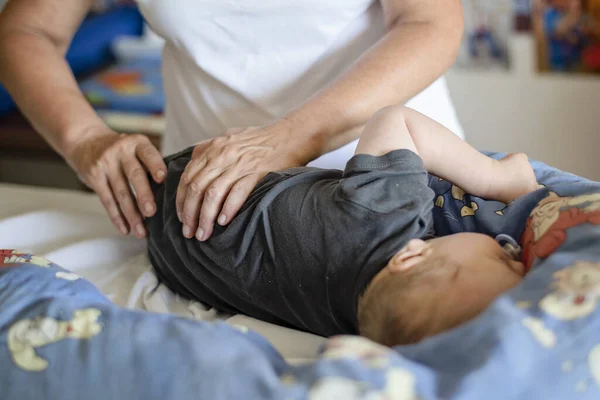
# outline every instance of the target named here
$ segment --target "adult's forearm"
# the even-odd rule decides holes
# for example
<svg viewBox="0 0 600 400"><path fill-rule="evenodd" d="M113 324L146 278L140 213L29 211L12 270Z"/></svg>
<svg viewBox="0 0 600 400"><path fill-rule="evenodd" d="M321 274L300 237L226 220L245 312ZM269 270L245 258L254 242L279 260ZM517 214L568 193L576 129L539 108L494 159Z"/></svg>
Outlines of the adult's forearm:
<svg viewBox="0 0 600 400"><path fill-rule="evenodd" d="M0 81L7 89L23 113L29 119L33 126L63 157L68 158L77 140L88 131L105 126L83 96L64 57L64 49L60 49L46 36L29 32L11 32L0 37Z"/></svg>
<svg viewBox="0 0 600 400"><path fill-rule="evenodd" d="M362 126L377 110L392 104L402 104L424 89L445 72L455 59L462 34L462 20L457 22L405 22L395 24L379 42L360 58L336 81L299 108L290 113L286 118L290 123L295 137L308 137L313 147L314 157L337 148L358 137L360 130L356 128Z"/></svg>

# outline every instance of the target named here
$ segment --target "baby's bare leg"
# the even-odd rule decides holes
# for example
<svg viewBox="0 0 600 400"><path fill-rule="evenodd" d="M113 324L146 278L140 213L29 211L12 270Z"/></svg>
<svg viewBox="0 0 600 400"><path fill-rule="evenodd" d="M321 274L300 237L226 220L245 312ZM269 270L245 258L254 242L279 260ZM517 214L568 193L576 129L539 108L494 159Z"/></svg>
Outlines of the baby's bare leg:
<svg viewBox="0 0 600 400"><path fill-rule="evenodd" d="M538 189L539 188L534 171L526 155L522 153L512 153L497 161L495 160L496 171L492 175L493 182L489 187L487 195L479 196L486 198L496 200L507 203L515 199Z"/></svg>
<svg viewBox="0 0 600 400"><path fill-rule="evenodd" d="M373 115L367 123L361 135L355 154L369 154L377 156L383 155L391 151L399 149L407 149L420 154L414 141L407 128L403 110L406 108L399 106L391 106L382 109Z"/></svg>
<svg viewBox="0 0 600 400"><path fill-rule="evenodd" d="M376 155L382 155L392 150L404 148L411 150L420 155L428 171L459 186L468 193L481 197L506 202L537 189L537 184L533 171L525 155L519 154L509 156L499 161L483 155L443 126L412 109L400 106L392 106L381 110L368 122L359 142L356 153L366 153Z"/></svg>

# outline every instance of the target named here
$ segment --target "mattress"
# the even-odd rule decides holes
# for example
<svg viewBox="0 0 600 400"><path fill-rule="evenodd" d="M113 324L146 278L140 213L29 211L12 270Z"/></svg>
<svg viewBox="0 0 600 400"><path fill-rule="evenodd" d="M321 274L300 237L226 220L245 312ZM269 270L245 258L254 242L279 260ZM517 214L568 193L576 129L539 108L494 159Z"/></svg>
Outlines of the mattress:
<svg viewBox="0 0 600 400"><path fill-rule="evenodd" d="M314 359L325 338L263 322L243 315L225 315L201 303L181 298L158 281L147 257L145 241L119 235L106 216L103 208L96 196L90 193L7 184L0 184L0 248L16 249L38 254L88 279L100 289L107 297L120 306L160 313L170 313L198 320L209 320L223 319L229 323L248 327L264 335L289 362L298 363Z"/></svg>

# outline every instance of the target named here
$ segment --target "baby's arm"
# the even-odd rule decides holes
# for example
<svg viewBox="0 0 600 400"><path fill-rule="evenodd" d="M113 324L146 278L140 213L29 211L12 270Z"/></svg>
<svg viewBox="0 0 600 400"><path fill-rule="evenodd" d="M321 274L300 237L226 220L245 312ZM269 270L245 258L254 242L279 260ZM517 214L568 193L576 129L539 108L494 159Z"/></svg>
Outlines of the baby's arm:
<svg viewBox="0 0 600 400"><path fill-rule="evenodd" d="M361 136L356 153L370 154L379 156L396 149L408 149L421 156L426 169L430 172L459 186L468 193L481 197L506 202L536 189L537 185L533 171L525 155L521 154L510 155L499 161L489 158L476 150L449 130L431 119L409 108L401 106L391 106L381 110L370 119Z"/></svg>

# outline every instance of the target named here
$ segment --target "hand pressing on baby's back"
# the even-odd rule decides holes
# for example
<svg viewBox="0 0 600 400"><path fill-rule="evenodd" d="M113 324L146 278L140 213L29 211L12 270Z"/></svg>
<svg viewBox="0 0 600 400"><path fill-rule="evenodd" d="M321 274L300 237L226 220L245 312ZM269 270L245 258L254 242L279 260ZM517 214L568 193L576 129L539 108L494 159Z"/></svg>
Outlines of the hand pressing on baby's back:
<svg viewBox="0 0 600 400"><path fill-rule="evenodd" d="M207 240L212 234L214 223L224 226L232 221L260 180L269 172L304 165L314 157L312 153L307 153L306 145L301 139L295 138L291 131L292 127L284 121L280 121L264 127L236 128L227 130L222 136L199 143L194 149L192 157L183 174L177 191L176 202L178 218L183 224L183 235L187 238L195 237L201 241Z"/></svg>
<svg viewBox="0 0 600 400"><path fill-rule="evenodd" d="M154 198L148 179L147 170L157 183L162 182L166 174L166 167L159 152L146 136L131 134L118 134L103 126L84 133L80 139L75 143L65 157L83 182L97 193L113 224L123 234L133 233L140 239L146 237L146 231L144 227L143 218L153 216L157 210Z"/></svg>

